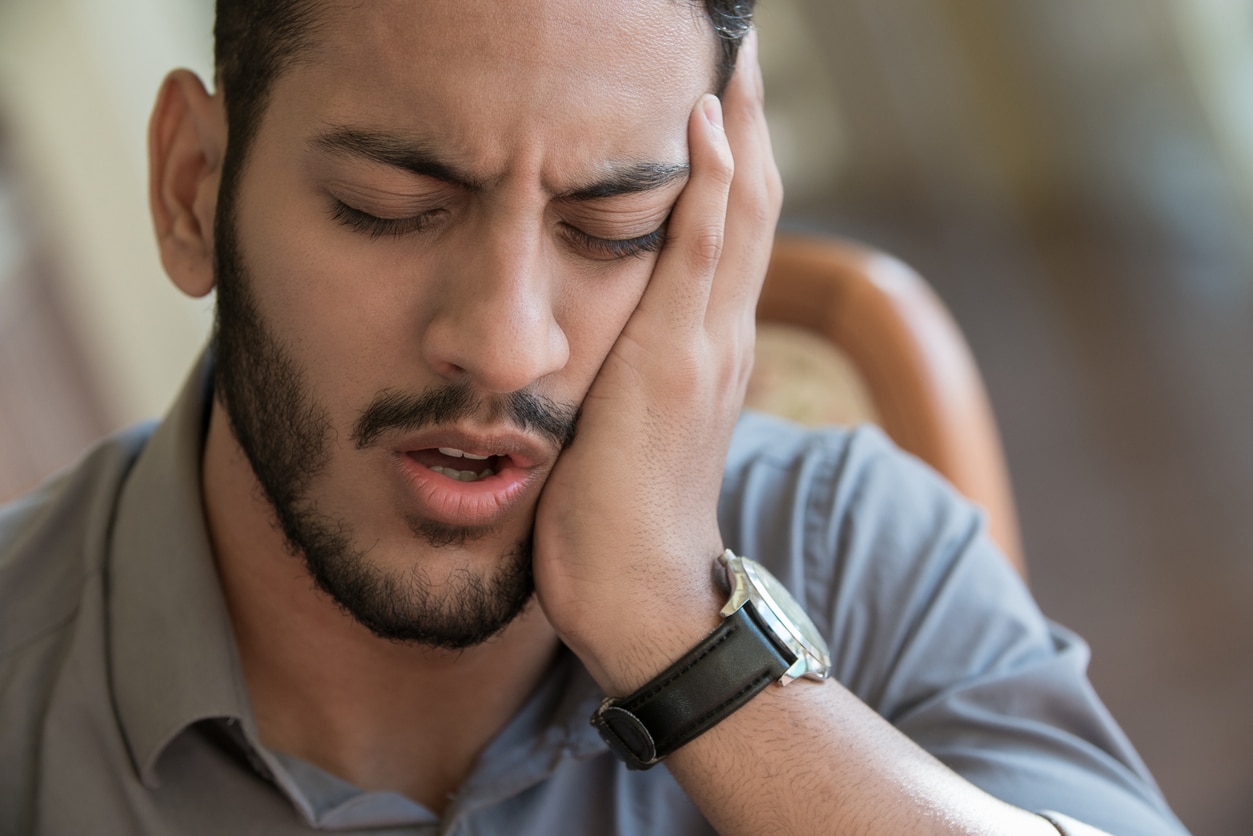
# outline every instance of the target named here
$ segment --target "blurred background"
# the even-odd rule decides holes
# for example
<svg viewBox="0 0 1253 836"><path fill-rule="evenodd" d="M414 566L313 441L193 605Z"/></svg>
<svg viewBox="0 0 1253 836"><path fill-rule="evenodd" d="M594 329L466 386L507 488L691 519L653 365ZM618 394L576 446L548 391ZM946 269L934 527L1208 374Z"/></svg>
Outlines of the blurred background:
<svg viewBox="0 0 1253 836"><path fill-rule="evenodd" d="M961 324L984 373L1006 446L1034 590L1047 614L1086 635L1093 647L1092 678L1186 824L1198 834L1249 834L1253 808L1253 384L1253 0L762 0L762 48L776 149L788 188L784 225L851 236L897 254L929 279ZM208 332L211 302L184 300L166 281L157 260L146 211L145 125L161 75L180 64L207 75L211 62L211 0L0 0L0 497L16 492L76 458L88 443L125 424L163 412Z"/></svg>

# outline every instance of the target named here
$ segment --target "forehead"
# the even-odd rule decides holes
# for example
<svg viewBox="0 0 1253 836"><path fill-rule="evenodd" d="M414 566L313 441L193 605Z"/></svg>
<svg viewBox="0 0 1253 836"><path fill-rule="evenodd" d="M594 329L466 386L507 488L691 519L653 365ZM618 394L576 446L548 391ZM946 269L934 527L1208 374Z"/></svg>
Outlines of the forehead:
<svg viewBox="0 0 1253 836"><path fill-rule="evenodd" d="M554 166L562 155L590 163L608 157L686 159L686 119L696 99L713 86L717 42L701 6L680 0L372 0L328 3L319 15L308 53L275 82L270 101L280 117L312 125L361 128L413 134L451 149L480 168L504 170L519 159Z"/></svg>

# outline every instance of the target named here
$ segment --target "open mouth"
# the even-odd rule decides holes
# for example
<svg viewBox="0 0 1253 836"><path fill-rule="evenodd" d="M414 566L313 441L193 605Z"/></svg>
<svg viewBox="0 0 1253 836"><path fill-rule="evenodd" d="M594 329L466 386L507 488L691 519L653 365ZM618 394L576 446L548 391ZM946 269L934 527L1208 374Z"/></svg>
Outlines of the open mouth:
<svg viewBox="0 0 1253 836"><path fill-rule="evenodd" d="M509 461L509 456L502 454L490 454L474 453L450 447L442 447L412 451L407 454L411 459L433 471L449 478L462 482L476 482L495 476Z"/></svg>

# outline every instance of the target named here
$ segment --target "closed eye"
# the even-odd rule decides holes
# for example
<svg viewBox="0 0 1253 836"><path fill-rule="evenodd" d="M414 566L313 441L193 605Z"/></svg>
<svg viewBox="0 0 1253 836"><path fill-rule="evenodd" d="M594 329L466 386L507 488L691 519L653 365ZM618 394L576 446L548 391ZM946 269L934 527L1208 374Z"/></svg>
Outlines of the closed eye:
<svg viewBox="0 0 1253 836"><path fill-rule="evenodd" d="M413 216L397 218L382 218L350 206L338 200L333 200L332 219L354 231L374 238L389 237L398 237L421 230L434 220L441 210L434 210L423 212Z"/></svg>
<svg viewBox="0 0 1253 836"><path fill-rule="evenodd" d="M665 240L666 222L656 229L642 236L626 239L600 238L589 234L573 226L563 225L564 232L570 242L590 257L597 260L616 260L639 256L660 250Z"/></svg>

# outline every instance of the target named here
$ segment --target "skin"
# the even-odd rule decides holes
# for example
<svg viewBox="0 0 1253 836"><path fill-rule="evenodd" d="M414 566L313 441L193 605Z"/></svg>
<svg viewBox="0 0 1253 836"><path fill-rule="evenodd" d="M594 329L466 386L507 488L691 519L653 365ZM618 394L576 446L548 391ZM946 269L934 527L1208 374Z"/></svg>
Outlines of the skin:
<svg viewBox="0 0 1253 836"><path fill-rule="evenodd" d="M212 408L202 463L206 519L262 739L365 788L398 790L440 812L482 750L532 692L564 642L610 694L628 694L712 630L723 598L711 582L710 565L722 548L715 512L723 461L751 365L754 312L782 195L761 106L761 84L751 38L722 105L708 94L715 44L704 18L672 0L519 2L502 9L487 0L431 0L332 7L313 54L277 80L239 189L236 232L258 309L299 367L334 428L328 463L309 486L319 506L347 523L368 561L389 572L422 567L436 592L455 589L458 575L491 576L507 549L533 535L536 597L520 616L487 642L457 652L380 640L316 589L290 553L219 401ZM833 824L860 833L1055 833L1045 822L987 797L923 753L835 682L773 688L670 758L668 767L721 833L830 832ZM416 506L412 491L390 462L387 443L358 450L350 432L362 409L381 390L415 391L449 383L468 383L486 399L522 390L583 407L576 440L566 449L532 438L533 477L518 498L463 544L439 548L415 536L404 516ZM201 296L213 288L213 226L227 133L221 98L183 70L165 80L151 123L151 202L163 263L182 291ZM474 183L469 189L355 156L319 151L316 138L345 125L431 148ZM691 174L645 192L590 201L569 196L638 162L690 167ZM435 207L444 212L426 229L372 237L334 217L334 198L379 216L405 217ZM611 259L569 229L604 239L636 239L670 216L662 251ZM482 435L517 433L483 412L447 430Z"/></svg>

